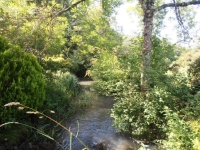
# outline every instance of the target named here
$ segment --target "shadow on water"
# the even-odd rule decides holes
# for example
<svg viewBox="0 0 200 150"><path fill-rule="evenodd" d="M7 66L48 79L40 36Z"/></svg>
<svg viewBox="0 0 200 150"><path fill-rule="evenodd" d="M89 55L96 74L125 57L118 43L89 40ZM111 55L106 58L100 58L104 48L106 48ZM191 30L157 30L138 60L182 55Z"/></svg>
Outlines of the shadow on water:
<svg viewBox="0 0 200 150"><path fill-rule="evenodd" d="M99 99L94 101L92 106L84 111L85 112L80 112L78 113L66 122L66 127L70 129L75 135L78 134L78 138L82 140L91 150L100 150L101 148L94 147L94 146L100 144L98 143L103 143L103 149L101 150L127 150L135 148L139 146L135 143L129 138L122 135L116 133L116 129L112 127L112 118L110 118L109 112L112 107L114 103L113 99L109 97L100 96L97 98ZM64 132L62 139L63 139L62 146L63 146L65 150L69 150L70 148L70 135L66 132L65 134ZM73 137L72 144L72 149L75 150L82 150L84 147L77 139Z"/></svg>

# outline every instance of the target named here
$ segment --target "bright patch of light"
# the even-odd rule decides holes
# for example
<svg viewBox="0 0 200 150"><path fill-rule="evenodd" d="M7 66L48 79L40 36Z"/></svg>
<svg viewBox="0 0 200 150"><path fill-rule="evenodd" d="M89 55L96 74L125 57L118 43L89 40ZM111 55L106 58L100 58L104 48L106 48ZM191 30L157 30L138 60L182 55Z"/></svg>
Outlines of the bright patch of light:
<svg viewBox="0 0 200 150"><path fill-rule="evenodd" d="M116 10L117 14L116 17L115 15L116 19L115 29L117 25L117 27L124 35L131 36L135 36L139 34L142 34L142 27L139 22L140 22L138 17L132 13L131 15L130 12L127 12L127 8L131 5L130 3L126 3L122 5L117 9ZM170 16L174 16L173 11L166 16L167 20L166 18L164 22L165 23L165 27L162 28L160 33L161 37L166 38L173 44L174 44L181 40L177 35L178 35L177 32L178 32L175 28L175 27L177 24L177 20L169 20L168 15ZM194 18L197 23L197 24L194 30L192 31L190 36L193 37L194 41L191 42L186 44L187 45L181 44L182 45L187 47L197 45L194 43L197 43L199 41L197 40L200 34L199 26L200 22L199 20L200 16L200 9L197 9L197 13L195 18Z"/></svg>
<svg viewBox="0 0 200 150"><path fill-rule="evenodd" d="M127 9L130 5L130 3L126 3L122 5L117 9L116 8L117 13L116 17L116 21L118 25L118 26L122 27L122 33L125 35L133 35L141 31L141 28L139 26L139 18L136 16L127 11Z"/></svg>

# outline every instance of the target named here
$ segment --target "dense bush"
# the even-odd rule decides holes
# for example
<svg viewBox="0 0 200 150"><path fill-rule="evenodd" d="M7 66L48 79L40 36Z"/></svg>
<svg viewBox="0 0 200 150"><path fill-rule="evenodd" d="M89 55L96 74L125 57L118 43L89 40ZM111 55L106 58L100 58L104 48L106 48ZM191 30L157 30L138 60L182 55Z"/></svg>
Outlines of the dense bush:
<svg viewBox="0 0 200 150"><path fill-rule="evenodd" d="M200 57L198 57L198 58L193 61L195 62L192 62L189 66L189 67L188 71L191 83L193 89L192 93L193 92L194 95L196 92L200 91Z"/></svg>
<svg viewBox="0 0 200 150"><path fill-rule="evenodd" d="M46 96L45 107L56 112L56 116L57 116L56 120L60 120L67 116L71 113L75 111L75 99L80 93L81 89L76 76L68 72L64 73L60 72L58 72L54 74L51 80L47 81L46 94Z"/></svg>
<svg viewBox="0 0 200 150"><path fill-rule="evenodd" d="M46 109L55 111L55 115L52 116L53 118L56 117L55 119L59 121L62 120L78 110L91 105L91 103L96 97L97 96L92 93L91 93L87 87L82 87L79 83L79 79L73 74L69 72L61 72L59 71L55 73L50 73L53 74L49 77L51 78L46 79L47 84L46 89L46 94L45 107L42 109L46 110Z"/></svg>
<svg viewBox="0 0 200 150"><path fill-rule="evenodd" d="M163 111L167 101L170 103L168 100L169 100L173 101L166 92L165 92L160 89L156 88L150 92L146 94L145 99L143 94L139 92L133 92L126 97L122 98L115 103L113 108L111 112L111 115L114 119L114 126L118 128L121 132L125 132L130 133L133 137L148 140L163 139L165 138L165 132L164 130L167 126L165 117Z"/></svg>
<svg viewBox="0 0 200 150"><path fill-rule="evenodd" d="M91 75L93 79L98 81L95 85L99 92L103 94L109 95L120 96L120 97L130 88L134 87L135 91L140 89L140 84L141 62L142 64L141 55L142 39L138 37L131 41L131 46L127 47L122 47L122 49L115 49L113 53L109 52L104 52L95 60L91 69ZM151 65L151 77L150 75L151 87L156 86L158 84L163 85L167 82L167 78L166 73L168 70L170 63L175 59L174 54L174 47L165 39L161 40L157 37L153 37L153 45Z"/></svg>
<svg viewBox="0 0 200 150"><path fill-rule="evenodd" d="M25 52L18 47L16 46L9 46L7 41L5 39L1 38L0 39L0 96L0 106L1 104L0 111L0 122L10 121L13 120L23 118L23 115L20 114L18 110L14 109L7 109L2 106L6 104L13 101L18 102L36 109L40 108L43 104L45 97L45 82L42 73L42 68L37 61L37 59L32 55Z"/></svg>
<svg viewBox="0 0 200 150"><path fill-rule="evenodd" d="M152 141L153 140L166 140L161 144L166 144L161 148L177 148L188 149L194 146L193 142L196 136L200 134L194 134L189 121L197 119L200 112L199 101L199 94L191 94L193 90L191 87L194 87L189 80L187 72L187 67L182 67L180 64L178 67L170 68L170 66L176 58L175 52L175 47L171 46L165 39L161 40L153 36L153 47L151 59L151 69L150 84L151 88L145 94L140 92L140 71L141 59L140 55L142 42L139 38L133 41L134 44L126 50L118 50L117 52L108 54L111 56L103 58L99 57L92 68L93 74L96 74L97 80L95 87L103 94L115 96L117 100L111 111L111 115L114 119L114 126L118 128L122 132L130 133L133 137ZM190 74L197 78L198 76L198 66L195 73L193 65L193 70L189 70ZM116 58L110 63L109 64L111 58ZM111 64L117 62L115 66ZM120 70L120 75L116 73ZM170 116L169 114L175 114ZM175 118L177 114L178 118Z"/></svg>
<svg viewBox="0 0 200 150"><path fill-rule="evenodd" d="M172 112L172 113L176 113L181 116L184 116L182 121L195 120L200 112L199 101L199 94L194 95L190 94L191 89L189 83L189 81L186 75L186 71L179 71L171 74L169 73L166 79L166 84L161 83L157 85L149 91L145 93L145 97L142 92L135 91L135 87L134 89L133 86L128 86L131 88L127 88L127 91L124 91L122 97L115 103L111 113L111 115L114 119L114 124L120 131L125 132L131 133L134 137L138 137L149 140L158 140L168 138L168 134L165 134L172 131L169 128L169 118L166 117L166 113L165 108L169 108Z"/></svg>
<svg viewBox="0 0 200 150"><path fill-rule="evenodd" d="M99 92L100 93L104 95L116 96L121 93L123 89L120 85L124 85L122 80L126 78L124 73L123 68L121 68L120 62L116 54L113 53L108 51L105 51L101 53L97 59L93 60L93 64L91 70L92 71L88 74L96 81L93 85L93 86L96 90L97 88Z"/></svg>
<svg viewBox="0 0 200 150"><path fill-rule="evenodd" d="M167 123L168 127L166 131L167 139L162 141L162 146L161 146L163 150L169 150L167 149L174 150L183 150L190 149L192 150L192 145L193 135L192 131L190 127L190 123L182 119L180 115L174 112L168 108L166 107L165 111L167 120L168 120Z"/></svg>
<svg viewBox="0 0 200 150"><path fill-rule="evenodd" d="M118 81L123 77L123 73L120 67L120 63L119 62L117 56L113 55L114 54L108 51L105 51L101 53L97 59L93 60L93 64L92 68L91 75L93 79L99 81L97 80L104 81L109 81L113 80Z"/></svg>
<svg viewBox="0 0 200 150"><path fill-rule="evenodd" d="M139 57L139 52L136 48L135 52L134 50L124 50L124 51L119 48L115 48L113 52L110 52L106 51L100 54L98 58L93 61L93 64L91 70L91 77L96 81L94 85L94 88L98 89L99 93L103 94L104 95L117 96L121 96L121 95L126 88L126 87L130 82L133 86L135 84L139 85L139 76L140 76L138 72L140 71L139 67L140 63L138 62L137 61ZM140 43L140 41L138 42L136 43Z"/></svg>
<svg viewBox="0 0 200 150"><path fill-rule="evenodd" d="M167 139L162 141L161 149L166 150L170 149L171 150L184 150L188 149L193 150L198 150L200 146L200 123L198 119L196 118L187 118L187 114L183 115L178 114L177 112L173 112L173 111L166 107L165 112L167 120L167 123L168 127L166 131ZM195 113L191 111L192 112L187 111L187 113ZM194 108L199 109L199 106L195 107ZM198 100L200 97L199 96L198 94Z"/></svg>
<svg viewBox="0 0 200 150"><path fill-rule="evenodd" d="M9 46L8 41L4 38L0 36L0 52L2 52L9 48Z"/></svg>
<svg viewBox="0 0 200 150"><path fill-rule="evenodd" d="M171 108L167 107L168 108L164 110L167 122L166 135L166 140L162 141L162 149L166 149L177 150L175 149L183 150L188 149L195 150L199 149L200 143L199 117L200 109L200 95L198 85L199 70L198 59L197 55L193 55L189 61L183 56L186 62L181 62L179 67L170 77L172 82L168 82L168 87L167 89L176 101L174 103L175 107ZM191 59L195 57L197 59ZM182 58L178 59L181 60Z"/></svg>

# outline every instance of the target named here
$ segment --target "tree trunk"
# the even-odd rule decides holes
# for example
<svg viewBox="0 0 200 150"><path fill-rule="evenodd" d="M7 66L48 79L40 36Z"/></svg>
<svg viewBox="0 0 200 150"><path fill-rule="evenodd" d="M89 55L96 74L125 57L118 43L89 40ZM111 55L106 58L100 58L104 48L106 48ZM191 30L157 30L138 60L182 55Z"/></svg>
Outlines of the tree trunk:
<svg viewBox="0 0 200 150"><path fill-rule="evenodd" d="M143 21L144 28L143 35L143 44L142 55L143 63L142 61L141 84L141 92L145 93L149 88L150 86L150 78L151 72L150 74L151 58L152 40L153 21L154 13L159 12L159 11L168 7L186 7L190 5L198 5L200 4L200 0L192 0L188 2L172 3L164 4L156 8L154 8L154 4L156 0L139 0L139 2L143 11L144 16Z"/></svg>
<svg viewBox="0 0 200 150"><path fill-rule="evenodd" d="M144 92L148 90L149 86L150 73L151 59L152 40L153 20L153 14L154 0L150 0L146 2L143 1L142 6L142 8L144 13L143 26L144 24L143 38L144 42L143 40L142 58L143 62L142 61L141 83L141 91Z"/></svg>

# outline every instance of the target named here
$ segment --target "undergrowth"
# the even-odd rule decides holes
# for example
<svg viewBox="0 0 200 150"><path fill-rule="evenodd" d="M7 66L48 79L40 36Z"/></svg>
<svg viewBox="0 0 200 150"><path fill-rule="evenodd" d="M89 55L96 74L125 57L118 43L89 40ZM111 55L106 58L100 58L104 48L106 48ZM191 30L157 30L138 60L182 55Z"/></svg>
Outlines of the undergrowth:
<svg viewBox="0 0 200 150"><path fill-rule="evenodd" d="M66 73L59 72L51 74L51 78L46 78L46 98L45 102L44 107L39 110L42 113L55 120L62 125L66 121L68 117L72 115L77 111L86 107L89 107L94 99L96 99L96 95L89 91L89 86L88 88L82 87L79 83L78 78L72 74L68 72ZM7 148L19 147L23 147L29 143L35 145L47 143L47 146L51 145L51 138L57 139L61 135L63 128L56 123L48 120L50 119L41 115L40 116L33 114L35 113L30 113L28 119L20 119L22 120L15 119L11 119L6 122L19 122L18 124L25 126L24 128L14 125L16 124L9 123L4 126L0 128L1 133L0 134L0 146L3 146ZM50 138L46 138L47 136L52 137ZM19 107L18 107L18 109L24 109ZM23 115L23 111L19 111L22 113ZM11 109L16 109L15 107Z"/></svg>
<svg viewBox="0 0 200 150"><path fill-rule="evenodd" d="M71 130L67 128L59 122L53 119L47 115L34 109L19 103L20 102L11 102L4 105L4 107L6 107L17 106L19 110L23 111L24 110L25 110L27 114L39 115L40 117L44 117L48 119L52 122L59 126L63 129L70 133L71 137L69 138L71 144L72 137L71 139L72 136L76 138L85 148L89 150L89 148L76 136L78 135L76 135L70 131ZM28 125L23 123L17 122L7 122L5 123L0 125L0 128L5 126L13 124L17 125L21 125L35 130L41 135L55 142L64 150L64 149L60 143L59 145L59 142L54 139L55 138L47 134L41 129L39 129L33 126ZM52 111L50 111L50 113L55 113ZM72 150L71 147L70 150Z"/></svg>

